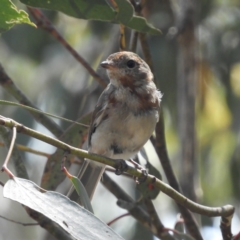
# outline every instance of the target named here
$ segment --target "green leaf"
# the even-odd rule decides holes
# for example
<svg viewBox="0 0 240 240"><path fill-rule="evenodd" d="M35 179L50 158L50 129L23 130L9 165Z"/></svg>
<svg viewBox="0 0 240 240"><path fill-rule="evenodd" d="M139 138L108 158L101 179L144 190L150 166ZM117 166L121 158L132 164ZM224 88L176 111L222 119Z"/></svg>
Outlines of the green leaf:
<svg viewBox="0 0 240 240"><path fill-rule="evenodd" d="M145 180L144 182L137 185L137 191L138 189L141 193L143 197L143 198L147 198L154 199L157 197L160 192L160 190L154 187L154 184L148 183L147 184ZM162 178L161 174L150 162L147 154L144 148L143 147L140 151L140 152L143 157L147 162L146 166L148 169L148 173L152 175L161 180Z"/></svg>
<svg viewBox="0 0 240 240"><path fill-rule="evenodd" d="M144 198L146 198L155 199L158 195L160 192L160 190L154 187L154 184L148 183L147 184L145 180L144 182L137 185L137 190L139 190ZM162 178L160 172L152 165L148 161L147 166L149 171L147 172L152 175L153 175L157 178L161 180Z"/></svg>
<svg viewBox="0 0 240 240"><path fill-rule="evenodd" d="M70 16L82 19L91 20L96 20L109 21L115 18L116 13L115 12L106 2L105 0L76 0L78 1L72 0L67 1L65 0L21 0L21 2L29 6L42 8L59 11L64 13Z"/></svg>
<svg viewBox="0 0 240 240"><path fill-rule="evenodd" d="M18 10L14 4L9 0L1 0L0 15L0 33L1 33L9 29L15 25L16 24L26 23L36 27L34 23L32 23L28 17L28 15L25 11L21 10Z"/></svg>
<svg viewBox="0 0 240 240"><path fill-rule="evenodd" d="M113 240L124 240L116 233L109 227L94 215L65 196L57 192L45 191L34 183L28 180L23 179L19 178L14 178L9 180L4 186L3 193L4 197L5 197L18 202L44 215L56 223L60 226L75 239L80 240Z"/></svg>
<svg viewBox="0 0 240 240"><path fill-rule="evenodd" d="M83 207L87 209L89 211L93 213L93 211L90 199L89 198L88 194L85 188L81 182L77 177L74 176L70 179L73 184L76 191L80 199L80 201Z"/></svg>
<svg viewBox="0 0 240 240"><path fill-rule="evenodd" d="M147 23L146 19L142 17L136 16L134 16L126 25L126 27L128 27L137 31L146 33L158 35L161 34L161 31L158 29L152 26L151 24Z"/></svg>
<svg viewBox="0 0 240 240"><path fill-rule="evenodd" d="M42 177L42 181L41 186L46 189L55 190L58 185L64 180L66 176L60 171L61 167L61 160L63 156L63 152L61 149L57 149L55 153L51 155L46 164L43 176ZM67 143L72 146L78 147L82 147L82 146L85 141L87 137L87 134L89 129L83 126L80 126L76 124L72 124L63 134L59 139L60 140ZM91 113L84 116L77 120L77 122L79 122L83 124L89 124L91 119L92 113ZM69 165L66 161L66 167L69 167Z"/></svg>
<svg viewBox="0 0 240 240"><path fill-rule="evenodd" d="M161 31L158 29L152 26L151 24L147 23L146 19L142 17L136 16L134 14L134 10L132 4L127 0L115 0L116 4L117 2L118 8L117 21L122 24L129 28L133 29L137 31L152 34L161 34Z"/></svg>
<svg viewBox="0 0 240 240"><path fill-rule="evenodd" d="M126 24L132 19L134 12L133 6L126 0L115 0L115 2L116 2L118 6L118 10L116 18L116 22L117 21L123 24L124 25Z"/></svg>
<svg viewBox="0 0 240 240"><path fill-rule="evenodd" d="M72 0L67 1L65 0L21 0L22 3L35 7L43 8L62 12L70 16L82 19L91 20L96 20L105 21L122 24L125 26L138 31L153 34L159 34L162 32L148 23L147 23L146 19L142 17L135 16L133 6L126 0L115 0L116 4L118 5L118 9L114 9L104 0L80 0L76 1Z"/></svg>

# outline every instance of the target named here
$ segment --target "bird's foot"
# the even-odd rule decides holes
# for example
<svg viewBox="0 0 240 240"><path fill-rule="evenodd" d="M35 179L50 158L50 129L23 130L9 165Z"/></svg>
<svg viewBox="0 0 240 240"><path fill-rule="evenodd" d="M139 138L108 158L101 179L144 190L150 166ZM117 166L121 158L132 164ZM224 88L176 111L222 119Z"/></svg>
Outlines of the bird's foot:
<svg viewBox="0 0 240 240"><path fill-rule="evenodd" d="M136 177L135 179L136 183L139 183L137 184L144 182L147 178L148 174L146 169L145 169L139 164L132 159L129 159L130 162L134 165L136 169L140 170L142 173L143 174L139 177Z"/></svg>
<svg viewBox="0 0 240 240"><path fill-rule="evenodd" d="M116 169L115 173L116 175L120 175L125 171L126 171L128 167L126 161L122 160L123 159L118 159L117 162L115 169Z"/></svg>

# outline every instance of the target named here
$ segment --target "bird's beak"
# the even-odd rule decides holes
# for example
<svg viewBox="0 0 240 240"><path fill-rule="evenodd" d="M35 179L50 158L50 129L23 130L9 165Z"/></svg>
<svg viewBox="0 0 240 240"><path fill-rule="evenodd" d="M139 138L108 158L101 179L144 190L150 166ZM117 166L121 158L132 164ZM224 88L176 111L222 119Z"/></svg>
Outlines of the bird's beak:
<svg viewBox="0 0 240 240"><path fill-rule="evenodd" d="M113 63L107 60L106 60L102 62L101 63L100 65L104 68L109 69L113 67Z"/></svg>

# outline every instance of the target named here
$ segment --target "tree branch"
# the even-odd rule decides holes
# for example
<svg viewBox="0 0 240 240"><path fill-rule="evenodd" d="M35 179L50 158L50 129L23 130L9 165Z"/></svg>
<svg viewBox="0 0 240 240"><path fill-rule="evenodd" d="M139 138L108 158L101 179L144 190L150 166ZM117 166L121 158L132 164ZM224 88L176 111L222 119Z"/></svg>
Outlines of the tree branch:
<svg viewBox="0 0 240 240"><path fill-rule="evenodd" d="M129 196L119 185L110 178L108 174L104 173L101 181L106 188L119 200L118 204L120 207L120 202L124 202L126 205L131 206L126 209L131 215L133 217L141 224L151 231L152 233L161 239L164 240L167 235L168 236L170 237L171 236L167 233L162 231L159 231L158 226L152 222L151 218L147 212ZM172 239L170 238L166 238L167 239Z"/></svg>
<svg viewBox="0 0 240 240"><path fill-rule="evenodd" d="M37 107L33 105L31 101L22 93L20 89L17 88L17 87L12 80L6 73L0 63L0 83L3 88L10 94L20 103L24 105L28 106L32 108L38 109ZM35 119L37 121L43 125L44 126L57 137L61 136L63 132L61 128L51 119L47 117L42 113L34 112L30 112L31 114Z"/></svg>
<svg viewBox="0 0 240 240"><path fill-rule="evenodd" d="M27 171L23 162L21 156L16 148L14 148L11 155L11 159L14 161L15 168L18 176L22 178L29 179ZM11 142L12 138L12 135L10 131L6 128L2 126L0 126L0 135L1 135L5 145L9 150Z"/></svg>
<svg viewBox="0 0 240 240"><path fill-rule="evenodd" d="M228 217L234 214L234 206L228 205L221 207L217 207L213 208L201 205L194 202L190 200L171 187L167 184L158 179L151 175L146 176L143 172L135 168L125 161L123 160L116 160L112 159L99 155L87 152L87 151L73 147L65 143L53 138L31 129L11 119L0 116L0 125L10 128L16 127L17 131L19 132L43 141L63 150L69 153L83 158L87 158L103 164L111 166L117 169L122 169L129 174L137 178L146 179L145 181L147 184L151 184L156 188L157 188L180 204L184 206L193 212L197 213L211 217L217 216Z"/></svg>
<svg viewBox="0 0 240 240"><path fill-rule="evenodd" d="M49 233L56 237L56 239L63 240L72 240L72 239L69 234L65 234L67 233L58 225L57 225L52 221L43 215L35 211L24 206L25 209L31 218L35 219L41 227L45 228ZM22 178L29 179L27 172L21 157L17 149L15 148L14 148L11 155L11 158L14 162L15 168L18 176ZM5 146L9 148L12 137L10 133L5 127L1 126L0 127L0 133L4 141L5 145Z"/></svg>
<svg viewBox="0 0 240 240"><path fill-rule="evenodd" d="M106 87L107 84L96 72L87 62L87 61L78 54L77 51L72 48L60 34L55 28L45 15L38 9L28 7L28 9L37 22L36 23L37 26L40 27L48 32L62 44L78 62L82 64L83 68L84 66L85 68L94 79L98 81L101 86Z"/></svg>

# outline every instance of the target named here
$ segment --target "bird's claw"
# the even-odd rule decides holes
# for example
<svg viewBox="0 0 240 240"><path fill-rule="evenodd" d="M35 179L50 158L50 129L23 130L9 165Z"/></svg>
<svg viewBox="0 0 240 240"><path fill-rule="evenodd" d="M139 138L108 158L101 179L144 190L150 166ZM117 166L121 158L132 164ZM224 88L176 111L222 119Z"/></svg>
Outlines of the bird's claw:
<svg viewBox="0 0 240 240"><path fill-rule="evenodd" d="M138 179L139 183L141 183L145 182L148 176L148 173L146 169L142 169L142 174L140 178Z"/></svg>
<svg viewBox="0 0 240 240"><path fill-rule="evenodd" d="M129 161L133 164L135 168L142 171L143 170L147 171L143 168L143 167L132 159L129 159Z"/></svg>
<svg viewBox="0 0 240 240"><path fill-rule="evenodd" d="M142 171L142 175L140 177L136 177L135 180L136 183L139 184L140 184L145 182L148 176L148 173L146 169L142 168L141 171Z"/></svg>
<svg viewBox="0 0 240 240"><path fill-rule="evenodd" d="M115 173L116 175L120 175L125 171L126 171L128 167L125 161L121 159L119 159L117 164Z"/></svg>

